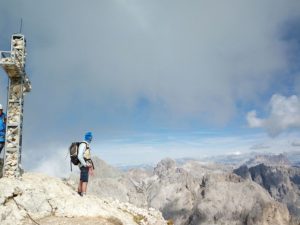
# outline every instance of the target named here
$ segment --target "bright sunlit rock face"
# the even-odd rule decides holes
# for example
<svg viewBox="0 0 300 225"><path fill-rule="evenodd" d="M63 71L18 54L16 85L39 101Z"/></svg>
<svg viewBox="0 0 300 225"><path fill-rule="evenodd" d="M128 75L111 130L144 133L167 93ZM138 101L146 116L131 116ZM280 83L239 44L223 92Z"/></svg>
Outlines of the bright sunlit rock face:
<svg viewBox="0 0 300 225"><path fill-rule="evenodd" d="M96 159L95 167L107 172L105 174L101 172L97 174L91 179L89 189L92 193L103 198L108 198L112 200L117 199L124 202L129 202L140 207L146 208L152 207L160 210L165 219L172 220L179 225L188 224L192 225L219 224L224 224L228 225L235 224L255 224L266 225L279 224L286 225L295 224L300 219L294 211L297 206L297 200L289 199L288 194L282 199L274 198L269 194L266 188L249 175L248 166L245 170L237 169L245 173L233 172L234 166L229 164L227 165L209 162L203 163L201 161L189 160L178 164L174 159L166 158L157 164L154 169L135 168L126 172L116 171L117 169L105 164L98 165L101 161ZM66 182L76 190L77 182L77 176L73 176ZM276 178L267 172L260 175L271 182ZM298 189L295 187L293 195L295 199L299 199ZM287 171L290 165L283 162L276 170L281 171L281 166L285 165ZM275 194L275 187L281 189L281 182L271 187ZM255 160L258 163L258 157L246 162L253 165ZM265 156L264 162L267 162L270 157ZM300 171L295 172L293 176L300 175ZM294 208L289 211L292 204ZM279 162L281 157L277 157Z"/></svg>
<svg viewBox="0 0 300 225"><path fill-rule="evenodd" d="M22 180L18 180L5 178L0 179L0 217L1 225L9 225L13 223L17 225L33 223L32 219L36 221L42 220L47 217L55 217L58 223L60 217L75 218L81 218L86 217L92 221L93 216L97 221L97 217L100 217L107 223L114 221L119 221L119 224L130 225L135 224L135 218L142 224L161 225L165 225L166 221L162 218L161 213L153 209L149 210L138 208L128 203L121 203L118 201L111 201L99 198L89 194L85 197L80 196L73 190L59 179L35 173L26 173L22 176Z"/></svg>

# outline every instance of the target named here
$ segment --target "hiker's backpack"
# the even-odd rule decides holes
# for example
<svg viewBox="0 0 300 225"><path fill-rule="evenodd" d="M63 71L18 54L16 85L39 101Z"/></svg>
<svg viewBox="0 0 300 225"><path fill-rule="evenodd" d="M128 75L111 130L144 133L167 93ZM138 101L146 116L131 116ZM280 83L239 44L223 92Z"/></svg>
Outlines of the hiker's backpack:
<svg viewBox="0 0 300 225"><path fill-rule="evenodd" d="M79 146L82 143L86 143L84 142L74 142L70 145L69 150L70 158L70 162L71 172L72 170L72 164L77 165L80 163L79 158L78 160ZM90 159L86 160L88 159L84 158L85 161L87 161L92 164L93 169L94 169L94 165L92 160Z"/></svg>
<svg viewBox="0 0 300 225"><path fill-rule="evenodd" d="M70 145L69 150L70 158L71 172L72 170L72 164L77 165L78 165L80 161L79 161L78 157L79 145L84 142L74 142Z"/></svg>

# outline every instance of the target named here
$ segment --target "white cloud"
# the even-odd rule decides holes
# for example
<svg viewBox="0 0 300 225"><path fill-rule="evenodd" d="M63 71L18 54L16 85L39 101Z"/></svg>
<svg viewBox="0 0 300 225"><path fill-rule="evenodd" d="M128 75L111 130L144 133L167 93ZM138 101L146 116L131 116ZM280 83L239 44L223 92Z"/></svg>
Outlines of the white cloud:
<svg viewBox="0 0 300 225"><path fill-rule="evenodd" d="M252 111L247 114L247 119L249 126L253 128L256 127L261 127L266 129L268 133L272 136L278 135L280 133L290 129L291 128L300 128L300 100L298 96L294 95L287 97L278 94L274 94L271 99L269 105L269 113L268 117L263 119L256 116L256 111Z"/></svg>
<svg viewBox="0 0 300 225"><path fill-rule="evenodd" d="M257 118L257 114L255 110L248 112L247 116L247 120L250 127L253 128L262 127L264 123L264 120L260 119L261 118Z"/></svg>
<svg viewBox="0 0 300 225"><path fill-rule="evenodd" d="M153 116L154 120L161 117L166 121L175 122L193 117L203 121L224 125L237 114L236 101L253 101L268 88L271 80L276 79L278 72L287 69L286 44L281 38L280 28L286 22L300 15L300 1L240 1L232 0L224 2L204 1L123 1L119 0L105 1L90 1L88 5L83 1L53 1L46 2L23 1L14 1L4 4L1 11L0 26L1 31L5 28L6 21L19 25L17 18L23 17L24 31L28 39L28 69L31 73L33 91L26 98L27 118L35 130L44 116L48 118L48 132L53 131L58 119L66 119L73 105L84 104L93 106L93 110L119 117L129 114L129 119L140 97L147 98L153 109L150 114L158 114ZM84 110L78 112L79 116L77 123L90 125L95 122L82 116ZM71 5L72 9L66 10ZM45 99L49 100L44 104Z"/></svg>

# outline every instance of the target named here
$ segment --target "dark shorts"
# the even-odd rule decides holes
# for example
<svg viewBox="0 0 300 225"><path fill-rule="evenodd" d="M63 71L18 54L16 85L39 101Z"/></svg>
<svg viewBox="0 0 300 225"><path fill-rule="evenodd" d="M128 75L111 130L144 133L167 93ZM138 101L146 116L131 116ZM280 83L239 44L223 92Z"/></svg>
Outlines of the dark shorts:
<svg viewBox="0 0 300 225"><path fill-rule="evenodd" d="M80 172L81 170L80 175L80 181L84 182L88 182L89 174L89 168L87 167L82 166L81 168L80 166Z"/></svg>

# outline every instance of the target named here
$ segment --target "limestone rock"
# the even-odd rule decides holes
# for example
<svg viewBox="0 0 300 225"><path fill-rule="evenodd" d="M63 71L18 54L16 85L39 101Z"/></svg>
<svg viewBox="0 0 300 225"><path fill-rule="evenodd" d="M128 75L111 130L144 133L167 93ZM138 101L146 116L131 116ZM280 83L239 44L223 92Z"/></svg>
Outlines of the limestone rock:
<svg viewBox="0 0 300 225"><path fill-rule="evenodd" d="M101 179L95 178L89 185L90 191L102 197L113 196L123 202L129 202L147 208L152 207L161 211L165 219L174 221L176 225L200 225L204 224L241 225L271 225L275 224L282 225L290 225L290 215L287 207L283 204L276 202L265 189L251 180L244 179L232 173L232 167L213 164L204 164L197 162L187 162L181 165L177 165L175 161L171 159L166 159L159 162L151 174L141 170L128 171L127 173L123 173L118 177L105 177ZM75 181L73 188L75 189L77 185Z"/></svg>
<svg viewBox="0 0 300 225"><path fill-rule="evenodd" d="M300 223L300 168L295 167L277 166L269 166L262 164L249 168L247 167L235 169L234 171L235 173L247 179L255 181L257 183L267 190L273 198L280 202L284 203L287 206L292 217L293 223L298 224Z"/></svg>
<svg viewBox="0 0 300 225"><path fill-rule="evenodd" d="M218 171L214 173L211 172L205 173L205 167L202 171L202 176L197 177L193 176L183 168L172 166L174 173L167 176L154 179L149 185L147 191L148 203L152 206L161 210L165 218L174 220L176 224L188 224L192 225L209 224L222 224L226 225L243 224L275 224L288 225L290 219L288 210L284 205L276 202L271 197L265 190L255 183L251 181L247 181L232 173L222 172ZM274 223L269 222L269 217L275 218L273 221ZM257 207L260 207L261 211L256 211Z"/></svg>
<svg viewBox="0 0 300 225"><path fill-rule="evenodd" d="M5 178L0 179L0 225L11 225L12 223L16 225L29 224L30 221L37 221L42 220L47 217L53 217L57 219L65 217L72 218L78 218L82 217L97 218L101 217L108 222L113 218L125 225L136 224L137 219L140 224L146 224L161 225L166 224L160 212L146 209L140 209L128 203L111 202L92 195L88 195L84 197L80 196L68 186L59 179L40 174L28 173L24 173L21 180Z"/></svg>
<svg viewBox="0 0 300 225"><path fill-rule="evenodd" d="M93 161L96 166L95 170L95 174L94 178L117 178L121 176L122 176L123 173L121 171L114 167L108 164L103 160L97 157L93 157Z"/></svg>
<svg viewBox="0 0 300 225"><path fill-rule="evenodd" d="M204 177L200 187L201 194L198 198L195 210L191 217L194 222L189 224L225 224L232 225L245 224L249 225L268 224L275 224L288 225L290 219L288 209L282 204L278 203L271 198L268 193L255 183L250 181L245 181L237 176L232 174L217 175L215 174L209 174ZM269 221L271 217L273 221Z"/></svg>

